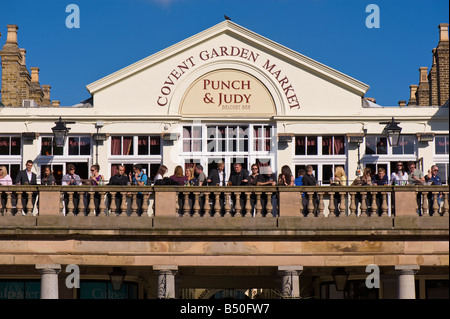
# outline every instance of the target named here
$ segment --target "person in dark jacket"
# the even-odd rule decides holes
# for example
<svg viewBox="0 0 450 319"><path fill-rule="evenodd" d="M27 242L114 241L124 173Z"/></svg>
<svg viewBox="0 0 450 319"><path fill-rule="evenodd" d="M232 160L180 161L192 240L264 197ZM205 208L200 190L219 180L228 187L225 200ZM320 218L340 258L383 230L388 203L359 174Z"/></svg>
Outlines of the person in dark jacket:
<svg viewBox="0 0 450 319"><path fill-rule="evenodd" d="M36 174L31 171L33 167L33 161L29 159L26 163L26 169L19 172L16 178L15 183L17 185L37 185L37 178ZM22 197L23 212L30 213L34 210L32 208L31 211L27 211L26 205L27 205L28 198L28 194L25 192L23 192ZM33 192L32 196L32 200L33 208L36 202L37 192ZM20 213L22 212L17 212Z"/></svg>
<svg viewBox="0 0 450 319"><path fill-rule="evenodd" d="M318 186L318 183L313 173L313 168L311 165L307 165L305 169L306 172L302 180L303 184L303 186ZM303 195L302 199L303 209L303 213L305 217L308 212L308 197ZM318 194L314 193L313 201L314 207L315 212L318 204L318 200L317 195Z"/></svg>
<svg viewBox="0 0 450 319"><path fill-rule="evenodd" d="M125 174L125 166L121 165L118 165L116 174L110 178L109 183L108 185L119 186L124 186L128 185L129 181L129 177ZM116 207L116 211L110 213L114 213L119 214L121 210L120 209L122 202L122 195L119 191L118 193L117 191L115 199ZM111 202L111 196L112 195L108 194L109 202Z"/></svg>

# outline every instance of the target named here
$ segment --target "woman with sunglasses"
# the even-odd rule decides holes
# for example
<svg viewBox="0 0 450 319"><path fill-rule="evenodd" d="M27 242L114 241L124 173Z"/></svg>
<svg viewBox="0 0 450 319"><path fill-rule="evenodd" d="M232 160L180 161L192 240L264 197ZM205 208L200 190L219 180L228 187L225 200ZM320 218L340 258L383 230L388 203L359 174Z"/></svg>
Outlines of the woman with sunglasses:
<svg viewBox="0 0 450 319"><path fill-rule="evenodd" d="M95 164L93 165L92 165L90 170L91 172L90 181L91 185L103 185L104 183L104 177L98 173L100 169L99 165Z"/></svg>
<svg viewBox="0 0 450 319"><path fill-rule="evenodd" d="M395 186L395 185L399 185L402 186L407 185L408 181L408 175L404 169L403 163L402 162L398 162L396 165L395 171L392 172L391 177L391 184Z"/></svg>

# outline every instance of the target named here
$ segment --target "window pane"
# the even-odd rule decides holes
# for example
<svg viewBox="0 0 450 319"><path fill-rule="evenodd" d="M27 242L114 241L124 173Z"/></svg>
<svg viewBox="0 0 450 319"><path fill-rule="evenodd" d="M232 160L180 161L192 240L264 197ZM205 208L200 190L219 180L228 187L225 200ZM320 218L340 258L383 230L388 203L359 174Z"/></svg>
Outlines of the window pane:
<svg viewBox="0 0 450 319"><path fill-rule="evenodd" d="M345 137L343 136L335 136L334 139L334 155L344 155L345 153Z"/></svg>
<svg viewBox="0 0 450 319"><path fill-rule="evenodd" d="M79 155L79 137L71 137L68 139L69 145L69 155Z"/></svg>
<svg viewBox="0 0 450 319"><path fill-rule="evenodd" d="M129 136L124 136L122 142L122 155L132 155L134 154L133 149L133 137Z"/></svg>
<svg viewBox="0 0 450 319"><path fill-rule="evenodd" d="M80 155L90 155L91 153L91 138L89 137L80 137Z"/></svg>
<svg viewBox="0 0 450 319"><path fill-rule="evenodd" d="M161 145L160 140L161 140L159 136L151 136L150 139L150 155L161 155Z"/></svg>
<svg viewBox="0 0 450 319"><path fill-rule="evenodd" d="M0 155L10 155L9 145L10 143L10 137L0 137Z"/></svg>
<svg viewBox="0 0 450 319"><path fill-rule="evenodd" d="M377 154L382 154L380 155L387 154L387 138L383 137L379 137L381 138L377 138Z"/></svg>
<svg viewBox="0 0 450 319"><path fill-rule="evenodd" d="M193 138L201 138L202 136L202 127L194 127L193 130Z"/></svg>
<svg viewBox="0 0 450 319"><path fill-rule="evenodd" d="M296 136L295 139L295 155L306 155L305 137L306 136Z"/></svg>
<svg viewBox="0 0 450 319"><path fill-rule="evenodd" d="M317 137L315 136L308 136L307 141L307 155L317 155L318 153Z"/></svg>
<svg viewBox="0 0 450 319"><path fill-rule="evenodd" d="M415 140L414 136L407 136L403 137L404 144L403 147L403 154L413 154L415 153L414 144Z"/></svg>
<svg viewBox="0 0 450 319"><path fill-rule="evenodd" d="M366 140L366 149L365 153L368 154L376 154L376 137L372 136L367 136L365 140Z"/></svg>
<svg viewBox="0 0 450 319"><path fill-rule="evenodd" d="M41 140L41 155L48 155L46 156L52 155L52 148L53 138L47 137L43 137Z"/></svg>
<svg viewBox="0 0 450 319"><path fill-rule="evenodd" d="M184 139L188 139L191 138L191 127L183 127L183 137Z"/></svg>
<svg viewBox="0 0 450 319"><path fill-rule="evenodd" d="M138 155L149 155L149 147L148 143L149 141L149 137L147 136L138 136Z"/></svg>
<svg viewBox="0 0 450 319"><path fill-rule="evenodd" d="M322 172L322 184L330 184L330 181L333 176L333 165L323 165Z"/></svg>
<svg viewBox="0 0 450 319"><path fill-rule="evenodd" d="M435 139L435 153L438 154L446 154L446 138L442 136L436 136Z"/></svg>
<svg viewBox="0 0 450 319"><path fill-rule="evenodd" d="M21 151L21 138L19 137L11 137L11 155L20 155Z"/></svg>
<svg viewBox="0 0 450 319"><path fill-rule="evenodd" d="M332 136L323 136L322 139L322 154L325 155L332 155Z"/></svg>
<svg viewBox="0 0 450 319"><path fill-rule="evenodd" d="M119 136L115 136L111 137L111 155L121 155L121 137Z"/></svg>

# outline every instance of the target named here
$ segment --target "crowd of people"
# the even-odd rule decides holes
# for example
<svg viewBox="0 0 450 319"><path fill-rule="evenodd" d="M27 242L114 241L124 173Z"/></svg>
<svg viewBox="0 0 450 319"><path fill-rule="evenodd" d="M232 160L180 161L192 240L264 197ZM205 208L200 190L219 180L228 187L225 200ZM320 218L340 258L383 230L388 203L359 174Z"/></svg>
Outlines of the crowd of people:
<svg viewBox="0 0 450 319"><path fill-rule="evenodd" d="M226 181L225 163L219 162L216 169L212 169L207 177L201 164L184 169L180 165L176 166L172 175L166 176L168 170L165 165L161 165L152 181L156 185L206 186L320 186L313 172L313 166L309 165L297 172L297 178L295 178L289 166L285 165L281 168L281 172L277 177L270 166L260 166L256 164L251 165L251 172L244 168L241 163L233 163L233 171ZM403 162L398 162L389 179L384 168L380 167L377 172L373 172L369 166L364 169L362 175L357 177L350 185L355 186L390 185L442 185L442 181L438 174L439 168L434 164L426 175L416 168L416 162L409 162L407 166L408 170L405 169ZM107 182L100 172L100 166L96 164L92 165L90 169L91 174L88 180L83 179L75 173L76 167L72 164L68 164L66 174L62 177L61 185L132 185L144 186L150 185L150 178L144 171L141 165L134 165L131 172L126 174L124 165L118 165L115 174ZM28 160L26 164L26 168L18 173L14 182L8 173L6 166L0 166L0 185L38 185L37 175L32 170L34 161ZM336 166L333 177L329 180L330 185L348 186L349 182L343 166ZM57 182L49 166L45 166L40 181L42 185L56 185Z"/></svg>
<svg viewBox="0 0 450 319"><path fill-rule="evenodd" d="M176 166L172 175L168 176L168 168L164 165L160 166L153 180L154 185L203 186L319 186L319 183L314 175L313 166L309 165L299 170L296 179L288 165L282 166L280 174L276 176L270 165L264 166L253 164L250 172L239 163L233 163L233 171L229 176L227 181L224 162L219 162L216 168L211 170L207 176L202 166L198 164L183 171L182 165ZM439 168L434 164L426 175L416 168L416 162L409 162L407 166L408 170L405 169L403 162L398 162L389 179L384 168L380 167L377 172L372 172L370 166L364 169L362 175L357 177L350 185L354 186L395 185L442 185L442 181L438 174ZM66 174L62 177L61 185L128 185L144 186L150 185L151 180L144 171L141 165L134 165L131 172L126 174L124 165L118 165L115 173L107 182L100 172L100 166L96 164L91 166L89 179L83 179L75 173L76 167L72 164L68 164ZM26 164L26 168L18 173L14 181L9 177L6 166L0 166L0 185L38 185L37 175L32 170L34 161L28 160ZM349 182L343 166L336 166L333 177L329 180L330 185L347 186ZM49 166L45 166L40 181L42 185L55 185L56 181ZM139 193L137 197L139 211L142 204L143 195ZM25 193L22 199L26 204L27 197ZM96 197L96 208L100 199ZM37 195L33 194L33 204Z"/></svg>

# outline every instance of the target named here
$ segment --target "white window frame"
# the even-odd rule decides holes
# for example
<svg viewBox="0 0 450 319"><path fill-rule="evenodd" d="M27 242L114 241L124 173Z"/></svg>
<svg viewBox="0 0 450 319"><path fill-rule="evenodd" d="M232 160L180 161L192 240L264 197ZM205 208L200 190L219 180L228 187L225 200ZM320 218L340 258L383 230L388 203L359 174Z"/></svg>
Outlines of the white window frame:
<svg viewBox="0 0 450 319"><path fill-rule="evenodd" d="M269 160L273 171L276 171L277 144L276 135L276 125L271 123L248 123L243 124L239 123L197 123L180 123L181 137L181 143L179 143L179 155L180 160L179 164L184 168L186 163L191 160L198 160L203 167L206 175L208 175L208 159L225 159L226 175L226 179L227 181L232 170L232 160L235 158L247 158L248 168L250 171L250 166L255 163L257 159L262 160ZM223 126L226 130L230 127L248 126L248 151L229 152L226 147L226 151L216 152L208 152L208 141L207 128L214 126ZM202 152L184 152L183 149L184 140L183 135L183 129L187 126L193 127L199 125L202 129ZM271 130L270 139L270 151L256 151L253 149L254 141L254 134L253 130L255 126L270 126ZM227 146L229 142L233 140L226 135L224 139ZM238 137L237 140L243 140Z"/></svg>
<svg viewBox="0 0 450 319"><path fill-rule="evenodd" d="M66 170L67 168L67 163L87 163L89 168L93 163L93 159L92 159L94 147L94 142L90 134L74 134L68 135L66 142L63 148L63 155L41 155L42 142L42 138L54 137L50 134L48 135L43 135L39 136L38 143L38 154L37 158L35 162L36 166L36 171L38 182L39 184L42 173L41 170L44 166L63 165L63 175L67 174ZM90 155L69 155L69 147L68 143L69 137L90 137Z"/></svg>
<svg viewBox="0 0 450 319"><path fill-rule="evenodd" d="M162 143L162 139L160 137L160 154L156 155L111 155L112 147L112 138L120 136L121 137L133 137L133 154L138 154L138 136L156 136L159 134L134 134L136 135L128 134L112 134L108 139L108 169L103 175L106 177L104 178L109 180L113 165L122 164L132 164L132 165L145 163L149 165L152 164L161 164L163 159L162 155L163 151ZM152 177L147 175L150 173L145 168L146 172L145 173L150 181ZM121 151L122 153L122 146Z"/></svg>

